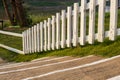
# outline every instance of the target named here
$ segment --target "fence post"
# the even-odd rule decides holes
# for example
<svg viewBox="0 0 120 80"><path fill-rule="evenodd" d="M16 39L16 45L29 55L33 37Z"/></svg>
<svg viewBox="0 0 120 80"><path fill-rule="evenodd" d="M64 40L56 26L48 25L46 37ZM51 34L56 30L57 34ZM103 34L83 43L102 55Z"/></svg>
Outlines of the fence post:
<svg viewBox="0 0 120 80"><path fill-rule="evenodd" d="M74 4L74 8L73 21L73 46L77 46L78 42L78 20L79 14L78 16L79 8L79 4L77 3Z"/></svg>
<svg viewBox="0 0 120 80"><path fill-rule="evenodd" d="M110 26L109 39L113 41L116 39L117 31L117 24L118 10L118 0L109 0L111 1L110 12Z"/></svg>
<svg viewBox="0 0 120 80"><path fill-rule="evenodd" d="M104 40L105 35L104 26L105 13L105 9L106 5L105 6L106 0L99 0L99 11L98 24L98 40L99 42L103 42Z"/></svg>
<svg viewBox="0 0 120 80"><path fill-rule="evenodd" d="M95 9L96 5L95 7L96 0L90 0L90 4L89 17L89 41L88 39L89 44L93 44L95 39Z"/></svg>
<svg viewBox="0 0 120 80"><path fill-rule="evenodd" d="M56 16L56 49L60 49L60 13L57 13Z"/></svg>
<svg viewBox="0 0 120 80"><path fill-rule="evenodd" d="M40 40L41 38L40 42L41 40L40 44L41 48L41 52L42 52L44 47L44 43L43 30L43 22L40 22Z"/></svg>
<svg viewBox="0 0 120 80"><path fill-rule="evenodd" d="M48 18L48 50L51 50L51 20L52 19Z"/></svg>
<svg viewBox="0 0 120 80"><path fill-rule="evenodd" d="M52 16L52 50L55 50L55 16Z"/></svg>
<svg viewBox="0 0 120 80"><path fill-rule="evenodd" d="M81 24L80 28L81 26L80 31L80 43L81 45L85 45L86 39L86 4L87 4L86 0L81 0L81 23L79 24Z"/></svg>
<svg viewBox="0 0 120 80"><path fill-rule="evenodd" d="M73 8L69 7L67 9L67 47L71 47L72 39L72 9Z"/></svg>
<svg viewBox="0 0 120 80"><path fill-rule="evenodd" d="M47 22L48 21L44 20L44 50L47 51Z"/></svg>
<svg viewBox="0 0 120 80"><path fill-rule="evenodd" d="M65 48L66 40L66 11L64 10L62 10L62 29L61 30L62 32L61 39L62 37L61 42L61 48Z"/></svg>

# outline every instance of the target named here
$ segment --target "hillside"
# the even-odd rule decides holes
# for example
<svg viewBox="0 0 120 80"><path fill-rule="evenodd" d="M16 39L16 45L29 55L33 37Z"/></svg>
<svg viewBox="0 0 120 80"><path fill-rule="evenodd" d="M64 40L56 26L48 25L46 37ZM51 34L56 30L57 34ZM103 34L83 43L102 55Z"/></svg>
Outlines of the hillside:
<svg viewBox="0 0 120 80"><path fill-rule="evenodd" d="M24 6L30 11L28 12L35 13L47 12L51 13L49 12L53 12L60 11L62 9L66 9L66 7L71 5L75 2L79 2L81 0L24 0Z"/></svg>

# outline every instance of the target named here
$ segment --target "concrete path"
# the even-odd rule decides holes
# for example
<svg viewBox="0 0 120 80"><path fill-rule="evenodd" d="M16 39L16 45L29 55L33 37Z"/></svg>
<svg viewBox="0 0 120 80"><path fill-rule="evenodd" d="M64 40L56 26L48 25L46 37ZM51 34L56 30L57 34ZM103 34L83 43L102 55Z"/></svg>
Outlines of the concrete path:
<svg viewBox="0 0 120 80"><path fill-rule="evenodd" d="M49 57L35 60L30 62L20 63L12 64L10 65L0 66L0 80L105 80L111 78L115 76L120 75L120 57L116 57L112 59L105 59L101 57L97 56L89 56L80 58L78 57L71 57L65 56L67 57Z"/></svg>

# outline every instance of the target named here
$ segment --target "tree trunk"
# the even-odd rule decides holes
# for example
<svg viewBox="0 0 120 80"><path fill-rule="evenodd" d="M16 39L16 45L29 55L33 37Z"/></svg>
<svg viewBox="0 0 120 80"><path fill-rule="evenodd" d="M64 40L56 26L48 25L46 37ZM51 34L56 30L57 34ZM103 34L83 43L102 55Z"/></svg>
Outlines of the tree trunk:
<svg viewBox="0 0 120 80"><path fill-rule="evenodd" d="M21 27L28 26L28 22L26 16L24 9L22 5L22 1L20 0L15 0L17 12L19 20L19 23Z"/></svg>
<svg viewBox="0 0 120 80"><path fill-rule="evenodd" d="M14 21L11 16L8 8L7 1L6 0L2 0L5 10L6 14L8 17L12 25L15 25Z"/></svg>
<svg viewBox="0 0 120 80"><path fill-rule="evenodd" d="M10 0L12 5L13 14L14 16L13 15L14 19L14 21L17 25L17 22L19 22L19 17L18 17L16 5L15 0Z"/></svg>

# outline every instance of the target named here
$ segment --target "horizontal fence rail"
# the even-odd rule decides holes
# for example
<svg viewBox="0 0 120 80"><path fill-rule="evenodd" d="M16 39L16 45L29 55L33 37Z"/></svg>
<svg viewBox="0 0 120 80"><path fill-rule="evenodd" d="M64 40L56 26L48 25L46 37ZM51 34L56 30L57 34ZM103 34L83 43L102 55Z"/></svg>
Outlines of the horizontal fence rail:
<svg viewBox="0 0 120 80"><path fill-rule="evenodd" d="M75 47L79 45L85 45L87 41L90 44L94 44L95 40L98 40L99 42L103 42L106 37L109 37L109 39L114 41L115 40L117 35L120 35L120 29L117 29L117 25L118 9L118 0L109 0L111 1L110 12L110 27L109 31L105 31L104 27L105 22L104 22L106 10L105 11L106 5L106 1L104 0L90 0L90 1L88 4L86 0L81 0L81 6L79 6L80 4L78 3L74 3L73 7L70 6L66 9L68 10L63 10L59 13L55 13L57 14L51 18L48 18L48 20L44 20L44 22L41 22L35 25L31 28L23 32L23 46L25 54L37 52L40 52L54 50L62 48L70 47L74 46ZM97 33L95 33L95 23L96 15L95 17L96 11L96 5L99 6L98 9L98 24ZM87 22L86 20L88 13L89 10L89 23L88 32L87 31ZM80 29L79 27L80 25ZM88 35L86 34L88 33Z"/></svg>
<svg viewBox="0 0 120 80"><path fill-rule="evenodd" d="M24 54L24 52L20 50L14 48L1 44L0 43L0 47L1 47L14 52L17 53Z"/></svg>
<svg viewBox="0 0 120 80"><path fill-rule="evenodd" d="M4 44L0 44L0 48L1 47L14 52L17 53L24 54L24 51L19 50L5 45ZM23 35L21 34L11 32L3 31L0 30L0 34L9 35L10 36L21 37L22 39Z"/></svg>
<svg viewBox="0 0 120 80"><path fill-rule="evenodd" d="M5 31L0 30L0 33L3 34L13 36L19 37L23 37L22 34L15 33L11 32Z"/></svg>

